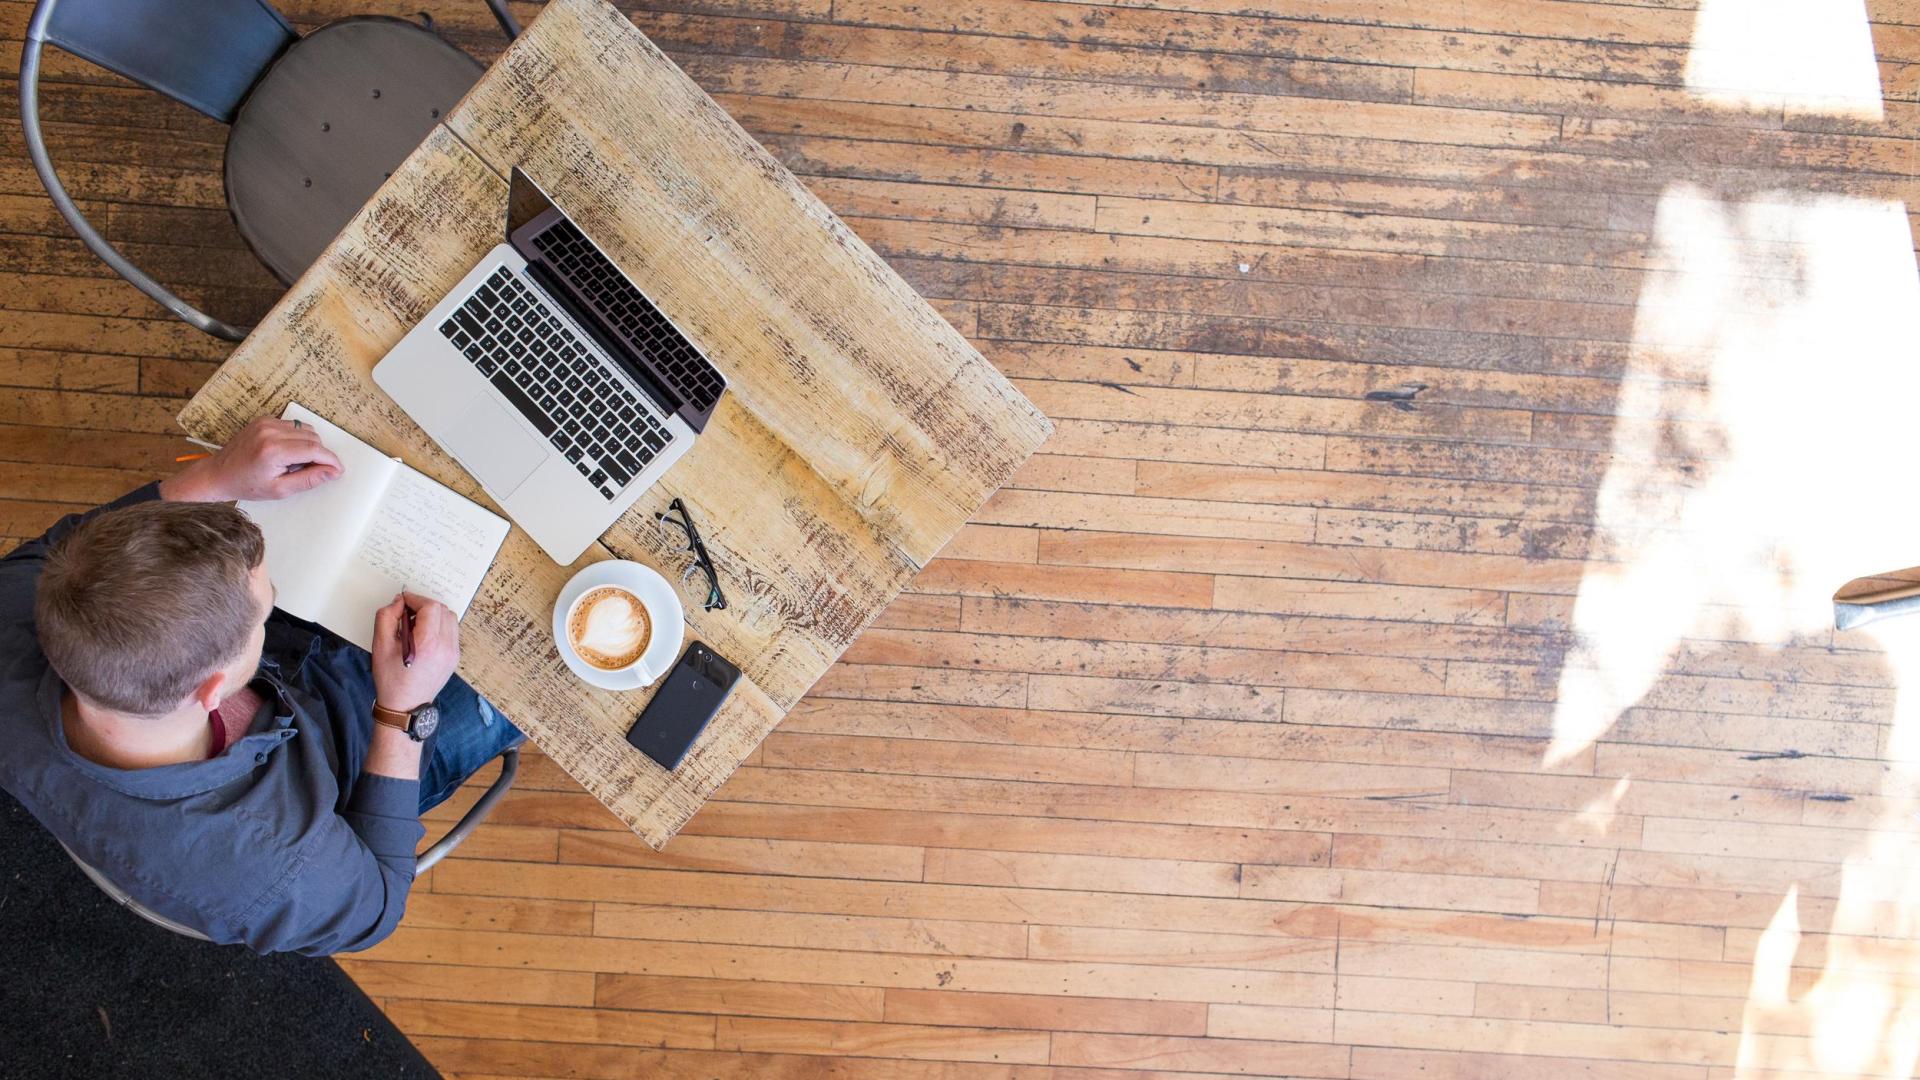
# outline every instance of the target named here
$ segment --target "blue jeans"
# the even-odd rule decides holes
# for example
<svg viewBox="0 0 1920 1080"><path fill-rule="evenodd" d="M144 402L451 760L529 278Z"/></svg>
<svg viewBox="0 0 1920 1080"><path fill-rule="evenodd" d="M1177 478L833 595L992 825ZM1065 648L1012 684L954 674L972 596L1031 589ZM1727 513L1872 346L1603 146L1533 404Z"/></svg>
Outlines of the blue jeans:
<svg viewBox="0 0 1920 1080"><path fill-rule="evenodd" d="M420 781L420 809L423 813L447 799L467 779L506 750L520 745L526 738L514 724L456 675L434 699L440 714L438 730L428 743L429 754L422 762ZM374 698L370 653L329 634L324 634L311 660L324 668L329 675L362 690L368 703Z"/></svg>

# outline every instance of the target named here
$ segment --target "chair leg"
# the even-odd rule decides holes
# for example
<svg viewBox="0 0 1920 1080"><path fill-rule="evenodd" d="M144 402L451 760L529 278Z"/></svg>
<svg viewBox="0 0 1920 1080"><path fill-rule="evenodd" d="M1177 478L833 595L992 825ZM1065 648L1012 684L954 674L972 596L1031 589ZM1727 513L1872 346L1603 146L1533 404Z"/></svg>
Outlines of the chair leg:
<svg viewBox="0 0 1920 1080"><path fill-rule="evenodd" d="M494 15L502 30L510 41L517 38L521 32L521 26L509 8L506 0L486 0L487 5Z"/></svg>
<svg viewBox="0 0 1920 1080"><path fill-rule="evenodd" d="M501 767L500 774L481 797L444 836L418 857L415 869L416 876L425 873L459 845L481 824L512 786L517 772L519 753L516 748L504 751L500 757Z"/></svg>
<svg viewBox="0 0 1920 1080"><path fill-rule="evenodd" d="M97 231L72 200L53 168L44 140L38 109L39 70L51 6L43 5L36 9L22 48L18 86L23 138L32 165L59 213L88 248L120 276L163 307L201 331L227 341L239 342L246 333L197 309L135 265Z"/></svg>

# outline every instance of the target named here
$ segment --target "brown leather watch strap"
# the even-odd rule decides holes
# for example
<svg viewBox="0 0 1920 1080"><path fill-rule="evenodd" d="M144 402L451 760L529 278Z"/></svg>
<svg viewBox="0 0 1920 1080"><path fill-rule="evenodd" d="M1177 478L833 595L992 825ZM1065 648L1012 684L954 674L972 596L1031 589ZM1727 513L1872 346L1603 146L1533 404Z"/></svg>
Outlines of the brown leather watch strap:
<svg viewBox="0 0 1920 1080"><path fill-rule="evenodd" d="M373 707L373 716L377 723L398 729L404 732L410 732L412 725L412 716L410 711L400 711L387 708L375 703Z"/></svg>

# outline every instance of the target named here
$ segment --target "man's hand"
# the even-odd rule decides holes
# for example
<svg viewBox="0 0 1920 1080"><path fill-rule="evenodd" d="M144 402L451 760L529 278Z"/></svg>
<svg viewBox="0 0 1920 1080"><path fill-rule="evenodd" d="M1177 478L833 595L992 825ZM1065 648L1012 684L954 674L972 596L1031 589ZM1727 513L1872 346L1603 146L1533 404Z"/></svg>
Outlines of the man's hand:
<svg viewBox="0 0 1920 1080"><path fill-rule="evenodd" d="M436 601L405 592L376 613L372 650L372 668L378 705L405 713L433 700L457 668L459 657L458 621L450 609ZM412 666L406 666L406 613L410 608L414 613Z"/></svg>
<svg viewBox="0 0 1920 1080"><path fill-rule="evenodd" d="M310 489L339 477L344 470L338 458L323 446L315 430L289 421L263 417L252 422L222 449L161 483L161 497L174 501L200 501L275 500Z"/></svg>

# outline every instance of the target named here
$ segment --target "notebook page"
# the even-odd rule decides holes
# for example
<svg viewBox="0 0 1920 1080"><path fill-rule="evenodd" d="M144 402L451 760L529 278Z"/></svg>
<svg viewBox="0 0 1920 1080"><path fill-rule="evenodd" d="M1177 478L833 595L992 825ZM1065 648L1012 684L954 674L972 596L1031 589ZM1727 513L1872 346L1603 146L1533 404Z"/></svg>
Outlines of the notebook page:
<svg viewBox="0 0 1920 1080"><path fill-rule="evenodd" d="M272 501L243 501L238 505L263 530L269 575L278 591L276 606L300 618L325 623L321 615L336 584L399 466L397 462L295 402L282 413L285 419L297 419L319 432L322 443L340 459L344 471L339 478L303 493Z"/></svg>
<svg viewBox="0 0 1920 1080"><path fill-rule="evenodd" d="M440 601L463 617L509 530L507 521L410 468L398 466L358 545L342 569L323 609L322 624L363 648L370 647L374 610L391 602L402 589Z"/></svg>

